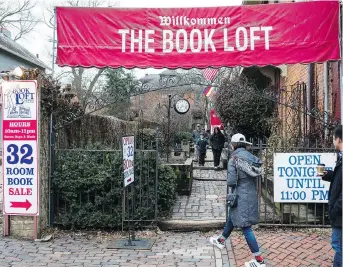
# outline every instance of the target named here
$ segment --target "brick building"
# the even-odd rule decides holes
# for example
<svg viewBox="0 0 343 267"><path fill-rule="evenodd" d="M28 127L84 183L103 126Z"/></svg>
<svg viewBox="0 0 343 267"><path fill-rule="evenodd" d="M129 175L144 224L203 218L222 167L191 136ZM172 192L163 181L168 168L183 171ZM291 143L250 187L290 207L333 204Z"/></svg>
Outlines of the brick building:
<svg viewBox="0 0 343 267"><path fill-rule="evenodd" d="M278 114L280 121L280 133L284 136L289 136L291 132L298 136L318 138L324 139L323 137L329 138L329 130L323 126L327 123L334 123L340 121L340 111L341 107L340 98L340 64L337 62L329 62L325 63L299 64L277 66L280 70L280 77L275 80L275 85L280 95L279 101L281 102L278 106ZM244 5L294 2L298 1L278 1L273 0L267 1L249 0L243 2ZM262 72L264 75L269 76Z"/></svg>
<svg viewBox="0 0 343 267"><path fill-rule="evenodd" d="M189 124L188 126L191 127L192 125L191 115L193 110L197 108L201 108L203 104L203 100L202 93L204 86L194 85L195 84L168 88L168 86L165 86L165 89L161 89L164 87L161 83L161 75L159 74L150 74L141 79L142 82L147 84L147 88L148 87L154 88L149 92L138 95L131 98L132 105L131 109L133 114L138 117L140 109L143 113L144 120L153 121L162 124L164 119L165 121L167 116L168 94L172 95L172 107L177 99L184 98L188 100L190 104L190 111L185 115L180 115L183 117L187 117ZM174 71L168 70L164 72L171 72L173 72L175 76L178 74ZM177 116L172 109L172 116Z"/></svg>

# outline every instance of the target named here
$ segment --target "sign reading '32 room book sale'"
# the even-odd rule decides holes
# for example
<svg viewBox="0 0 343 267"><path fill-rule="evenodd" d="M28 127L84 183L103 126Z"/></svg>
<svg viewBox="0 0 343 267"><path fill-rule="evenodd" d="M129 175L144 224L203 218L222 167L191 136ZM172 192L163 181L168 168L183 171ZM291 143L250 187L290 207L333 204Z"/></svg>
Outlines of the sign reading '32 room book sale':
<svg viewBox="0 0 343 267"><path fill-rule="evenodd" d="M37 81L14 81L12 82L6 82L2 83L2 104L3 124L2 128L3 144L3 207L3 213L6 215L39 215L39 191L38 158L38 106Z"/></svg>
<svg viewBox="0 0 343 267"><path fill-rule="evenodd" d="M135 144L134 140L134 136L127 136L122 138L123 152L123 162L124 182L124 187L128 186L129 185L134 182L134 144Z"/></svg>
<svg viewBox="0 0 343 267"><path fill-rule="evenodd" d="M316 168L318 164L325 164L325 170L333 170L335 166L336 154L332 153L274 153L274 202L281 203L303 202L304 203L323 203L328 202L328 192L330 184L322 180L317 174Z"/></svg>

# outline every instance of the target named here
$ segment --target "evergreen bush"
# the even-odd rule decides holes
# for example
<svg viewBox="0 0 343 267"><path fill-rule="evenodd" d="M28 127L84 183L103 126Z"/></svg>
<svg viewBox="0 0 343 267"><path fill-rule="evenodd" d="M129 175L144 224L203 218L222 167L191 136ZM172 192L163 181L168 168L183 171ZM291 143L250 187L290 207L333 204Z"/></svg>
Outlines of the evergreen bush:
<svg viewBox="0 0 343 267"><path fill-rule="evenodd" d="M123 180L122 163L122 151L90 150L59 150L56 156L57 162L56 170L53 181L53 191L55 198L55 221L65 228L82 229L119 229L122 223ZM155 217L155 187L156 169L155 152L149 152L137 151L135 158L135 181L134 186L136 194L135 220L149 220ZM159 166L158 171L158 217L168 216L176 198L176 176L173 171L169 166Z"/></svg>

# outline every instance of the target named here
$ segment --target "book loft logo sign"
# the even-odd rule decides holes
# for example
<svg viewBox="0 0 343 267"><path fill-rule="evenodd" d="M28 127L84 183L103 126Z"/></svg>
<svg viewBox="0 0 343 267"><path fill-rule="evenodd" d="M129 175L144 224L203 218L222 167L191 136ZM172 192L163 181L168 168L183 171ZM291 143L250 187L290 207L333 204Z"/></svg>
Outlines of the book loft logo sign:
<svg viewBox="0 0 343 267"><path fill-rule="evenodd" d="M7 104L4 108L8 110L7 117L8 118L28 118L26 119L32 118L31 109L30 105L31 106L34 102L35 98L35 93L30 91L30 88L23 88L21 87L17 84L13 84L11 88L6 92L5 99L6 97L5 102Z"/></svg>
<svg viewBox="0 0 343 267"><path fill-rule="evenodd" d="M2 95L3 113L2 134L3 138L2 143L3 151L2 149L3 161L2 169L3 189L3 213L6 215L30 215L35 216L39 214L39 161L38 157L39 153L38 114L39 105L38 100L37 81L10 81L2 84Z"/></svg>

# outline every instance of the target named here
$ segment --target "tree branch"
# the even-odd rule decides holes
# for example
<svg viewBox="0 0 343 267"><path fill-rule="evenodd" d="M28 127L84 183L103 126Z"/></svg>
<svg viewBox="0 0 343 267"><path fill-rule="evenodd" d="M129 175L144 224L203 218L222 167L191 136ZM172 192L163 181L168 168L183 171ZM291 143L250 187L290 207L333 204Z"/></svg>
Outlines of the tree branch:
<svg viewBox="0 0 343 267"><path fill-rule="evenodd" d="M20 32L16 35L14 39L15 41L19 39L25 35L33 30L33 29L40 21L35 19L31 12L32 9L36 6L36 2L29 0L25 0L24 2L16 1L12 1L0 0L0 27L4 27L11 26L15 28Z"/></svg>

